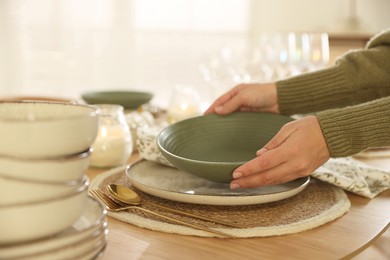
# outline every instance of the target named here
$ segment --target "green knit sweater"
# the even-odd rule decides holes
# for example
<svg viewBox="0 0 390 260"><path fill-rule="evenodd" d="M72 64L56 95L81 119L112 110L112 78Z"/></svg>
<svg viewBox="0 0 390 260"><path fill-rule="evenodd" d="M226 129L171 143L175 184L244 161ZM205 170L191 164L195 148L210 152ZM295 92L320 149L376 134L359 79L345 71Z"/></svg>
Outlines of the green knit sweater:
<svg viewBox="0 0 390 260"><path fill-rule="evenodd" d="M330 152L331 157L341 157L353 155L367 148L376 147L390 146L390 29L372 38L364 49L351 51L336 60L335 65L322 70L297 76L276 82L277 86L279 107L281 113L286 115L315 113L319 121Z"/></svg>

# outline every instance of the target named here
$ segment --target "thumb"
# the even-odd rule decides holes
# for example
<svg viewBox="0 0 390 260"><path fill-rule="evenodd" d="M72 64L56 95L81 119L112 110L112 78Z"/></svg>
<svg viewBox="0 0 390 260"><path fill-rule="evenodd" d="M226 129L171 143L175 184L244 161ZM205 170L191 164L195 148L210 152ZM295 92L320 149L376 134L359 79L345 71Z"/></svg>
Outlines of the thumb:
<svg viewBox="0 0 390 260"><path fill-rule="evenodd" d="M274 137L265 145L260 149L256 152L256 156L259 156L267 152L267 151L275 149L282 145L292 133L287 126L288 125L284 125Z"/></svg>

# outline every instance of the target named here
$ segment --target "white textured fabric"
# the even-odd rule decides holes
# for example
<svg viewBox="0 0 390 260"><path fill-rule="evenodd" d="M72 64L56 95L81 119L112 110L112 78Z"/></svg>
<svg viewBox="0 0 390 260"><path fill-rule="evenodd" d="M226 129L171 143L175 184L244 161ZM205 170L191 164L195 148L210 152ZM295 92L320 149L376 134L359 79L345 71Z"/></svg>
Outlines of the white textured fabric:
<svg viewBox="0 0 390 260"><path fill-rule="evenodd" d="M331 159L313 173L312 176L326 182L337 186L354 193L369 198L373 198L382 192L390 188L390 170L386 170L371 166L363 163L350 157L345 158Z"/></svg>

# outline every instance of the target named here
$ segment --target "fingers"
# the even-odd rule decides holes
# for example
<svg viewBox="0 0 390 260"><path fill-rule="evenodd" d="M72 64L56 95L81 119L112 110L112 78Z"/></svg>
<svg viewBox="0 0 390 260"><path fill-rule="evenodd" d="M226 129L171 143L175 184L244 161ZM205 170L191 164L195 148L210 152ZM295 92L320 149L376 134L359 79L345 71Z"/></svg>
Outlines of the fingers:
<svg viewBox="0 0 390 260"><path fill-rule="evenodd" d="M234 179L229 186L233 189L242 188L250 188L262 186L273 185L286 182L309 175L330 158L330 154L318 121L315 116L307 116L305 118L293 121L283 126L276 136L269 141L265 146L256 153L257 157L236 169L233 174Z"/></svg>
<svg viewBox="0 0 390 260"><path fill-rule="evenodd" d="M242 165L234 170L233 174L233 178L236 179L244 177L251 175L268 170L277 166L285 162L285 156L282 155L284 151L279 152L274 150L272 150L265 153L261 156L259 156Z"/></svg>
<svg viewBox="0 0 390 260"><path fill-rule="evenodd" d="M233 178L238 178L246 176L267 170L276 166L286 161L289 155L285 153L289 150L283 149L278 149L287 139L294 131L288 125L284 125L281 129L265 146L256 153L257 157L246 163L234 170L233 174Z"/></svg>
<svg viewBox="0 0 390 260"><path fill-rule="evenodd" d="M260 173L254 174L248 176L233 180L230 184L230 189L247 188L254 188L264 186L269 186L287 182L291 181L295 179L309 175L310 173L303 169L298 172L292 170L289 164L283 163L269 170Z"/></svg>
<svg viewBox="0 0 390 260"><path fill-rule="evenodd" d="M264 152L259 156L245 164L237 168L233 174L234 179L231 183L230 187L233 189L242 188L252 188L256 187L274 185L287 182L310 174L311 172L311 168L306 166L302 161L292 155L297 153L295 151L291 153L291 148L283 146L278 148Z"/></svg>
<svg viewBox="0 0 390 260"><path fill-rule="evenodd" d="M223 114L223 105L230 100L236 95L236 88L234 88L229 91L221 96L216 100L214 102L204 113L205 114L217 113L218 114Z"/></svg>
<svg viewBox="0 0 390 260"><path fill-rule="evenodd" d="M245 95L241 92L245 92L244 89L248 87L248 85L242 84L238 85L217 99L204 113L205 114L209 114L214 113L224 115L240 110L243 111L247 110L251 110L251 108L244 107L244 103Z"/></svg>

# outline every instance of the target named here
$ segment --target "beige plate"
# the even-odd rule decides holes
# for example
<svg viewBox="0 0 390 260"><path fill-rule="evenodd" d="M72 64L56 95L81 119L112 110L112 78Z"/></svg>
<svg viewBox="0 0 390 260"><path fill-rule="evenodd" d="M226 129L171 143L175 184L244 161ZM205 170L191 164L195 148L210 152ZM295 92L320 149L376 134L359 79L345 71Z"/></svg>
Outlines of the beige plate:
<svg viewBox="0 0 390 260"><path fill-rule="evenodd" d="M309 183L310 177L301 178L284 184L253 189L231 190L229 184L213 182L192 175L171 167L162 165L151 161L142 160L133 164L127 168L126 173L133 186L146 193L159 197L170 200L191 203L213 205L247 205L264 203L281 200L295 195L303 190Z"/></svg>
<svg viewBox="0 0 390 260"><path fill-rule="evenodd" d="M74 100L62 98L53 97L35 96L13 96L15 97L9 96L11 97L1 97L0 100L3 101L37 101L56 102L71 103L75 102Z"/></svg>
<svg viewBox="0 0 390 260"><path fill-rule="evenodd" d="M355 155L354 156L354 157L359 158L377 158L390 157L390 147L385 147L381 148L374 148L365 150Z"/></svg>

